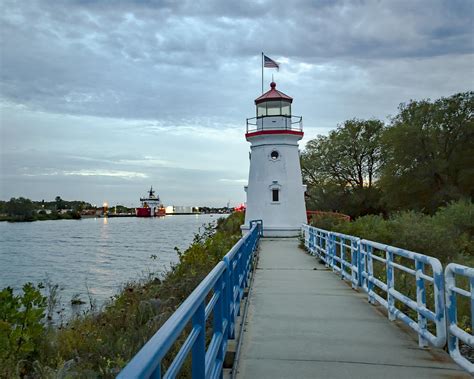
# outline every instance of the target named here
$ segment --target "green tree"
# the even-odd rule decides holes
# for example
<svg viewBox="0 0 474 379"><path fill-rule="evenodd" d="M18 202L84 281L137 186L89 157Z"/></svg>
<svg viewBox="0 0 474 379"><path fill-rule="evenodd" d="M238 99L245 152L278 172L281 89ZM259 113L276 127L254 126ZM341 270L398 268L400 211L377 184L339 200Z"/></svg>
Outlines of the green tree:
<svg viewBox="0 0 474 379"><path fill-rule="evenodd" d="M313 209L342 211L353 216L379 211L378 207L379 191L374 185L379 173L382 162L382 149L381 140L385 125L379 120L364 120L352 119L345 122L327 136L320 136L308 142L302 156L302 168L303 178L308 187L308 206Z"/></svg>
<svg viewBox="0 0 474 379"><path fill-rule="evenodd" d="M30 199L25 198L21 197L19 198L11 198L5 205L5 210L8 215L12 217L16 217L20 219L32 219L35 211L35 207L33 203Z"/></svg>
<svg viewBox="0 0 474 379"><path fill-rule="evenodd" d="M65 204L64 200L62 200L60 196L56 196L55 198L55 202L56 210L58 211L64 209L65 209Z"/></svg>
<svg viewBox="0 0 474 379"><path fill-rule="evenodd" d="M439 206L446 204L450 201L473 196L474 186L474 91L457 94L431 102L430 100L413 101L399 106L399 114L393 118L392 123L385 133L383 140L386 157L381 177L380 184L384 192L384 201L391 210L406 209L415 209L434 213Z"/></svg>
<svg viewBox="0 0 474 379"><path fill-rule="evenodd" d="M2 214L7 213L6 208L6 202L4 201L0 201L0 214Z"/></svg>

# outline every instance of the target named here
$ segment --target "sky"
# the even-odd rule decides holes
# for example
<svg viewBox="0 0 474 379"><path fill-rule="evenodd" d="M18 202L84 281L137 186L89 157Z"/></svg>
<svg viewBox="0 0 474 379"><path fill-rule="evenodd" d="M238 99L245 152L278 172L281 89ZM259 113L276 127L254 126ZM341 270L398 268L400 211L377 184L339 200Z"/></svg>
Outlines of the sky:
<svg viewBox="0 0 474 379"><path fill-rule="evenodd" d="M309 1L252 1L90 0L20 1L0 0L0 199L23 196L36 200L52 200L58 195L67 200L83 200L96 204L108 203L138 206L140 198L152 184L166 205L220 206L235 205L245 200L244 186L248 180L249 146L244 137L246 118L256 116L253 100L261 94L261 51L281 64L281 70L265 69L265 88L269 88L272 73L278 89L293 97L292 114L303 116L305 136L300 146L351 118L378 118L387 122L395 114L400 103L415 99L436 98L474 89L474 4L473 0Z"/></svg>

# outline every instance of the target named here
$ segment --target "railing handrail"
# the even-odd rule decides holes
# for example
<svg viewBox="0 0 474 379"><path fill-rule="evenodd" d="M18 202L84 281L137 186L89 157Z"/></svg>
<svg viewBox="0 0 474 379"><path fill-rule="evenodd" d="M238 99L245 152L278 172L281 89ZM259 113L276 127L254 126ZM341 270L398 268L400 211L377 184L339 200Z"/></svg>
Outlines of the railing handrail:
<svg viewBox="0 0 474 379"><path fill-rule="evenodd" d="M463 356L460 351L459 341L474 347L474 336L467 333L457 325L457 294L471 299L471 330L474 329L474 269L466 266L454 263L451 263L446 266L445 273L446 306L447 314L448 349L453 360L472 375L474 375L474 364ZM456 275L469 278L469 292L456 286Z"/></svg>
<svg viewBox="0 0 474 379"><path fill-rule="evenodd" d="M424 254L418 253L405 249L400 248L385 244L369 240L364 239L360 239L360 243L364 243L369 244L378 249L394 253L403 257L411 259L415 259L424 262L422 263L432 264L436 266L436 268L442 270L442 265L438 259ZM353 238L358 238L357 236Z"/></svg>
<svg viewBox="0 0 474 379"><path fill-rule="evenodd" d="M420 346L426 346L427 341L436 347L444 347L448 338L448 349L453 360L470 373L474 375L474 364L461 355L459 348L459 340L474 347L474 336L466 332L457 326L456 294L471 298L471 330L474 330L474 268L452 263L448 264L444 272L441 263L437 258L377 242L318 228L303 224L302 228L305 244L311 254L316 255L343 278L351 281L353 286L361 288L368 294L368 298L371 303L378 302L388 310L388 316L390 320L399 319L407 324L418 333ZM417 292L415 301L398 291L395 287L394 268L415 276ZM429 309L426 304L425 280L433 284L433 302L435 307L434 312ZM386 282L382 282L374 276L373 267L374 260L385 266ZM470 292L456 286L455 279L456 274L469 278L470 284ZM402 311L396 307L397 300L418 313L418 320L414 320ZM394 255L415 261L415 269L404 266L401 261L395 262ZM427 329L427 321L433 322L436 327L436 336ZM376 293L374 286L387 294L386 300ZM432 275L428 275L424 270L424 265L431 265ZM350 248L351 256L351 262L347 261L345 248ZM385 257L375 254L374 249L385 253ZM335 245L339 245L339 256ZM347 274L346 270L350 268L351 272ZM350 240L351 244L346 243L345 240Z"/></svg>
<svg viewBox="0 0 474 379"><path fill-rule="evenodd" d="M213 269L203 280L161 327L150 339L127 365L127 372L133 372L136 377L149 377L159 364L186 326L201 303L203 301L226 268L225 262L220 261ZM143 361L148 362L148 365L143 365Z"/></svg>
<svg viewBox="0 0 474 379"><path fill-rule="evenodd" d="M302 132L303 130L302 116L288 115L277 115L273 116L265 116L246 118L246 133L268 130L284 130L297 131ZM273 117L283 117L286 119L284 127L275 127L274 123L265 125L264 120ZM292 126L298 123L298 126ZM262 119L261 123L257 122ZM251 121L255 120L255 122Z"/></svg>
<svg viewBox="0 0 474 379"><path fill-rule="evenodd" d="M375 300L386 307L391 320L400 319L418 333L420 347L427 347L427 341L437 348L445 345L446 341L445 307L444 296L444 284L441 262L436 258L388 245L368 240L360 240L360 276L364 282L362 287L368 294L370 301ZM394 272L396 268L414 276L416 280L416 301L396 290ZM374 259L385 265L386 282L382 283L374 277L373 264ZM426 303L425 279L433 283L434 294L433 292L434 311L429 310ZM402 310L396 307L396 300L415 311L418 319L414 320ZM396 262L394 255L415 261L415 270ZM434 322L436 329L436 334L431 333L427 327L427 321ZM386 299L382 299L376 292L374 286L387 293ZM385 253L385 258L373 254L373 248ZM425 273L424 268L425 264L431 266L432 276Z"/></svg>
<svg viewBox="0 0 474 379"><path fill-rule="evenodd" d="M233 326L236 315L235 309L240 302L243 292L242 286L246 286L253 254L261 234L261 222L255 222L250 225L250 231L239 240L216 266L209 273L162 326L139 351L119 374L117 378L145 378L150 377L161 378L161 361L182 333L190 321L193 320L193 328L186 341L172 363L173 373L177 372L200 337L201 346L195 358L193 349L193 377L203 377L202 373L212 373L223 365L223 358L217 361L218 357L226 347L228 338L233 336ZM213 337L214 345L205 352L205 324L210 312L217 309L218 314L214 318L214 323L218 319L215 332ZM215 294L206 306L206 298L214 287ZM199 368L199 373L194 373L195 366Z"/></svg>

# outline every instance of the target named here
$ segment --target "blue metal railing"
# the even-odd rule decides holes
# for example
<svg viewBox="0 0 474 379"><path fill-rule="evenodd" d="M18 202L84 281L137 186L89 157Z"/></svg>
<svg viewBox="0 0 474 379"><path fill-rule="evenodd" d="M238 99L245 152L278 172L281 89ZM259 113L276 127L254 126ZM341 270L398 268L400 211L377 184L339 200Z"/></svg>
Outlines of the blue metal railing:
<svg viewBox="0 0 474 379"><path fill-rule="evenodd" d="M388 310L388 316L390 320L400 319L419 334L419 346L426 346L428 342L437 347L445 346L446 334L443 273L441 263L435 258L352 236L331 232L306 225L302 229L305 240L305 244L311 254L316 255L344 279L349 280L354 288L362 288L367 294L370 303L378 302ZM398 290L395 281L395 270L412 275L416 282L416 300L412 299ZM429 303L433 309L429 309L427 303L425 282L431 283L433 289ZM397 305L402 304L416 313L417 320L413 319ZM428 322L432 322L435 326L435 334L431 333L428 328Z"/></svg>
<svg viewBox="0 0 474 379"><path fill-rule="evenodd" d="M426 347L428 342L435 347L443 347L446 342L446 334L443 273L441 264L438 259L414 252L367 240L360 240L359 258L360 262L362 287L366 291L371 302L376 301L381 304L387 309L390 320L399 319L416 331L419 337L419 347ZM395 275L395 270L414 276L416 285L416 296L414 300L399 291L396 286ZM400 302L416 313L416 321L396 305ZM427 304L427 295L426 286L427 282L431 284L433 289L431 300L433 311ZM376 277L374 268L375 264L384 272L386 279L384 283ZM432 322L435 326L435 334L431 333L428 328L428 322ZM377 292L384 292L385 298L381 297Z"/></svg>
<svg viewBox="0 0 474 379"><path fill-rule="evenodd" d="M260 238L262 234L262 222L259 220L250 222L250 231L234 245L231 249L165 323L134 357L121 372L117 377L122 379L137 378L176 378L188 355L192 353L192 378L217 378L221 375L228 339L234 338L236 318L240 310L240 303L251 272L253 258ZM190 322L191 330L166 372L162 375L161 368L161 362L183 332ZM212 313L213 322L209 343L206 350L206 323Z"/></svg>
<svg viewBox="0 0 474 379"><path fill-rule="evenodd" d="M469 267L453 263L449 263L445 270L446 292L446 301L448 328L448 346L451 357L457 363L471 374L474 375L474 364L461 354L459 343L461 341L465 344L469 344L471 348L474 347L474 336L461 329L457 324L457 294L469 298L470 304L471 334L474 329L474 269ZM456 285L456 277L463 277L467 279L469 290L462 289Z"/></svg>
<svg viewBox="0 0 474 379"><path fill-rule="evenodd" d="M474 364L461 354L460 342L474 349L474 268L452 263L447 265L444 275L440 261L432 257L387 245L313 227L305 224L302 228L305 245L310 253L316 256L345 279L350 281L353 287L359 287L367 293L369 302L373 303L377 302L387 308L389 320L400 319L418 333L420 346L424 347L429 343L437 347L443 347L448 339L448 349L453 360L470 373L474 375ZM470 306L471 334L460 328L457 323L458 295L469 298ZM397 290L395 278L395 270L401 271L404 275L408 274L415 278L416 296L415 300ZM396 306L398 301L416 313L416 321ZM469 290L456 286L456 277L464 277L468 284ZM427 323L434 325L435 334L431 333ZM427 283L432 286L432 291L427 292ZM428 303L435 309L429 309Z"/></svg>

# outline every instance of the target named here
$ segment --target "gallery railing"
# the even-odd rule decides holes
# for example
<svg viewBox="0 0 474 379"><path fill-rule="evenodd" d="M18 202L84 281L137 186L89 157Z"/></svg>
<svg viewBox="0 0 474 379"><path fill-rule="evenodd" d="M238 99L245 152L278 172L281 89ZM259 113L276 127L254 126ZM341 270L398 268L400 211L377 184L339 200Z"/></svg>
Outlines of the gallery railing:
<svg viewBox="0 0 474 379"><path fill-rule="evenodd" d="M301 116L284 116L278 115L276 116L270 116L247 118L246 123L246 133L252 133L262 131L275 130L279 131L280 130L302 132L303 130L303 122Z"/></svg>

